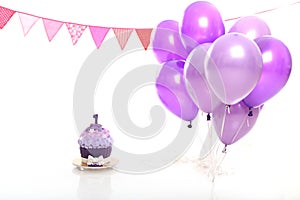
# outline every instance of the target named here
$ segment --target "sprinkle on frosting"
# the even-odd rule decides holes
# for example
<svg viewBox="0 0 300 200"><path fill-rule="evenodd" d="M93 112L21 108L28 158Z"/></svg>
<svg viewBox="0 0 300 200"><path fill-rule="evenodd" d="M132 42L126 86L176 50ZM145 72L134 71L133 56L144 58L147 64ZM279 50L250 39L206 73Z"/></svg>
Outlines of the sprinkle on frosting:
<svg viewBox="0 0 300 200"><path fill-rule="evenodd" d="M78 142L81 147L88 148L106 148L112 145L113 141L113 140L109 133L109 130L108 130L104 128L99 124L91 124L80 136Z"/></svg>

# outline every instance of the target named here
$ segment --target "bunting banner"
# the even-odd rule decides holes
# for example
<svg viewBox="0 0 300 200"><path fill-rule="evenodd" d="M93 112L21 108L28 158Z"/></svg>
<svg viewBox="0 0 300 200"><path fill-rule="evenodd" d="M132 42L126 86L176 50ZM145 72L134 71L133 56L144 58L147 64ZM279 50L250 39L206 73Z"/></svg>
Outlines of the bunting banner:
<svg viewBox="0 0 300 200"><path fill-rule="evenodd" d="M135 30L145 50L147 50L148 47L150 43L151 34L153 30L154 29L149 29L149 28L147 29L137 29Z"/></svg>
<svg viewBox="0 0 300 200"><path fill-rule="evenodd" d="M2 7L0 7L0 29L2 29L7 23L13 15L14 15L15 11Z"/></svg>
<svg viewBox="0 0 300 200"><path fill-rule="evenodd" d="M133 30L134 29L124 28L113 28L114 33L118 41L121 48L122 49L124 49L125 46Z"/></svg>
<svg viewBox="0 0 300 200"><path fill-rule="evenodd" d="M101 27L93 26L89 26L90 31L95 44L97 48L99 48L105 38L107 34L110 29L111 28Z"/></svg>
<svg viewBox="0 0 300 200"><path fill-rule="evenodd" d="M18 13L19 15L20 20L22 25L24 36L26 36L29 31L38 20L40 18L31 15L20 13Z"/></svg>
<svg viewBox="0 0 300 200"><path fill-rule="evenodd" d="M87 26L86 25L82 25L70 23L66 23L66 25L70 34L72 41L73 45L75 45L78 41L81 36L85 30Z"/></svg>
<svg viewBox="0 0 300 200"><path fill-rule="evenodd" d="M60 22L55 20L45 19L41 19L43 20L44 28L48 38L49 42L52 40L62 26L63 24L63 22Z"/></svg>
<svg viewBox="0 0 300 200"><path fill-rule="evenodd" d="M100 48L108 32L112 29L121 49L124 49L134 30L145 50L147 50L151 42L151 34L154 28L135 28L113 27L107 27L86 25L75 23L60 21L58 20L45 18L26 13L13 10L0 6L0 30L4 28L13 16L17 13L19 17L24 35L25 37L40 18L42 20L45 31L50 43L64 24L65 24L70 35L72 44L76 45L79 40L86 29L89 28L91 36L97 48ZM254 13L256 15L273 11L281 8L279 7L274 8ZM243 16L226 19L223 21L237 20ZM299 1L288 5L294 5L300 3Z"/></svg>

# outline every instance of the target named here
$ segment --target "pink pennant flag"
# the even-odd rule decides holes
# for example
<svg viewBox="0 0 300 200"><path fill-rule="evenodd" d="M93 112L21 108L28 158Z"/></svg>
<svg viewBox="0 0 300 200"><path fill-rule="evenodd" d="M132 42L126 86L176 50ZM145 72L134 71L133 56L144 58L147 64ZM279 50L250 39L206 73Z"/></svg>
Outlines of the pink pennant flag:
<svg viewBox="0 0 300 200"><path fill-rule="evenodd" d="M114 33L117 39L122 50L123 50L126 45L131 34L133 30L134 29L124 28L113 28Z"/></svg>
<svg viewBox="0 0 300 200"><path fill-rule="evenodd" d="M49 42L51 41L60 29L62 27L63 23L63 22L58 21L49 19L42 19L43 21L44 26Z"/></svg>
<svg viewBox="0 0 300 200"><path fill-rule="evenodd" d="M33 26L38 20L39 18L35 16L23 13L19 13L19 17L22 25L24 36L28 35L27 34Z"/></svg>
<svg viewBox="0 0 300 200"><path fill-rule="evenodd" d="M2 29L7 23L11 18L14 15L15 11L5 8L0 6L0 29Z"/></svg>
<svg viewBox="0 0 300 200"><path fill-rule="evenodd" d="M145 29L137 29L135 30L145 50L147 50L148 47L150 43L151 34L153 30L152 28L149 28Z"/></svg>
<svg viewBox="0 0 300 200"><path fill-rule="evenodd" d="M106 27L89 26L90 31L93 39L97 48L99 48L101 45L108 32L111 29Z"/></svg>
<svg viewBox="0 0 300 200"><path fill-rule="evenodd" d="M70 23L66 23L66 25L70 34L72 41L73 45L75 45L78 41L79 39L82 35L84 31L87 27L86 25L74 24Z"/></svg>

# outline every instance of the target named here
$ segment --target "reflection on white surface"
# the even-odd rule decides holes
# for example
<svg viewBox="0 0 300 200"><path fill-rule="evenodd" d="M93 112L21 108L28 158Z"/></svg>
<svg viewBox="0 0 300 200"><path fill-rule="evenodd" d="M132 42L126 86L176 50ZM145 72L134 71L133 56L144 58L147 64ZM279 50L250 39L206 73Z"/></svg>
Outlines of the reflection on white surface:
<svg viewBox="0 0 300 200"><path fill-rule="evenodd" d="M111 187L111 176L115 173L112 169L92 170L85 170L81 171L74 167L73 172L74 174L79 176L79 180L77 192L78 198L81 200L90 200L97 199L101 198L103 200L107 200L111 199L112 188Z"/></svg>

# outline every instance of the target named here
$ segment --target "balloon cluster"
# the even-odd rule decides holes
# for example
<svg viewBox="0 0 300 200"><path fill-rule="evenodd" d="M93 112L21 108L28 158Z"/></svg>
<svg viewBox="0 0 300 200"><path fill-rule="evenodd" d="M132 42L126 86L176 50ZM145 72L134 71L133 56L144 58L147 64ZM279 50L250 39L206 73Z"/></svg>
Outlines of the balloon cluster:
<svg viewBox="0 0 300 200"><path fill-rule="evenodd" d="M212 124L222 143L226 145L233 144L249 132L254 125L264 103L274 96L285 86L291 73L292 63L290 52L283 42L273 37L267 24L256 16L241 17L226 34L222 18L216 7L211 3L203 1L197 1L188 6L185 10L181 28L176 20L165 20L158 24L153 40L153 51L162 68L156 80L156 86L159 98L170 111L185 121L191 121L197 116L199 109L208 114L208 120L212 119Z"/></svg>

